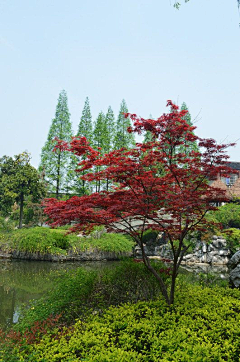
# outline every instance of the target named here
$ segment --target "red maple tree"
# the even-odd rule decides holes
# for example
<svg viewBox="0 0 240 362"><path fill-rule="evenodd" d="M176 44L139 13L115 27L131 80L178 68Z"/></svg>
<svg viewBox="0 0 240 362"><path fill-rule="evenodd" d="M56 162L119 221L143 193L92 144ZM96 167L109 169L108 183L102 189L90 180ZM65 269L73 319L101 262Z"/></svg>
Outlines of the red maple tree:
<svg viewBox="0 0 240 362"><path fill-rule="evenodd" d="M219 145L212 139L201 139L194 134L195 127L188 125L184 118L187 111L179 111L178 107L170 101L166 104L171 107L170 113L164 114L156 120L139 118L133 114L125 114L133 120L133 127L128 131L140 133L147 131L152 133L152 141L147 143L139 143L131 150L122 149L116 150L102 156L99 151L90 147L88 141L83 137L74 138L70 144L59 140L57 148L68 150L79 156L84 155L84 159L79 163L80 170L94 170L81 178L89 181L98 180L110 180L112 185L110 190L79 197L75 196L66 201L51 199L46 200L46 213L53 221L53 225L63 225L74 222L73 231L90 231L94 226L104 225L108 231L112 231L129 234L141 248L143 261L146 266L157 279L166 302L170 305L174 302L175 285L179 267L188 247L185 241L187 236L195 230L203 229L207 227L206 212L216 209L212 202L226 201L226 196L223 190L211 187L211 182L220 174L224 175L230 172L227 163L226 148L233 144L225 144ZM170 290L165 284L160 273L151 262L146 254L143 241L143 233L148 229L163 232L171 247L173 258ZM181 152L190 147L192 142L197 142L200 151ZM96 168L101 165L101 171L93 172ZM185 144L185 148L179 147Z"/></svg>

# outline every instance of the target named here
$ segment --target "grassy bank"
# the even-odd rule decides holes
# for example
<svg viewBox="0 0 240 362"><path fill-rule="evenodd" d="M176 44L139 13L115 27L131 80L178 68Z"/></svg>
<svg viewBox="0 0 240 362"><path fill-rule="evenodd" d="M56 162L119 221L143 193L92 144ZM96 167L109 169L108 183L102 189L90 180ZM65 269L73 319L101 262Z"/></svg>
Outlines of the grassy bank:
<svg viewBox="0 0 240 362"><path fill-rule="evenodd" d="M7 232L0 232L0 250L3 252L11 252L12 250L16 250L24 252L45 254L66 255L69 253L76 254L87 251L97 250L101 251L118 253L127 252L131 252L133 246L133 242L123 235L102 233L96 238L96 232L86 237L79 237L73 234L66 234L66 230L60 229L54 229L39 227L34 228L15 230Z"/></svg>
<svg viewBox="0 0 240 362"><path fill-rule="evenodd" d="M190 361L203 362L239 361L240 339L240 291L214 286L212 288L188 283L183 279L179 278L174 307L168 307L160 296L158 286L156 282L142 264L131 261L120 262L115 269L105 271L99 274L80 269L76 272L72 272L59 281L57 286L48 297L32 304L26 312L17 328L7 339L2 338L3 343L0 354L0 362L11 362L17 361L34 362L60 362L94 361L99 362L112 361L121 362L140 361L155 362L159 361L168 362L186 362ZM168 279L168 270L159 263L164 277Z"/></svg>

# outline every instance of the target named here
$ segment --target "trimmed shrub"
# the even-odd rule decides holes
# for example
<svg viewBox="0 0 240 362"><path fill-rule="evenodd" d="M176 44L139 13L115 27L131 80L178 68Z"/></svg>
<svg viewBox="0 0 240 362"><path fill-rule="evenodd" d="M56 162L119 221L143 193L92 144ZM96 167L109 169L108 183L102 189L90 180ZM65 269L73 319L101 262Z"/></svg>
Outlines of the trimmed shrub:
<svg viewBox="0 0 240 362"><path fill-rule="evenodd" d="M87 322L77 321L73 327L64 329L57 336L45 335L39 343L15 349L14 354L20 361L31 362L35 361L68 362L86 361L91 362L95 361L102 362L127 362L138 361L155 362L159 361L166 362L187 362L191 361L198 362L222 362L226 361L239 362L240 338L240 291L233 292L229 289L216 288L212 289L195 286L186 286L184 290L177 292L175 306L169 307L160 299L156 301L140 302L133 304L125 304L117 308L112 306L101 316L91 316ZM13 356L7 361L13 362Z"/></svg>

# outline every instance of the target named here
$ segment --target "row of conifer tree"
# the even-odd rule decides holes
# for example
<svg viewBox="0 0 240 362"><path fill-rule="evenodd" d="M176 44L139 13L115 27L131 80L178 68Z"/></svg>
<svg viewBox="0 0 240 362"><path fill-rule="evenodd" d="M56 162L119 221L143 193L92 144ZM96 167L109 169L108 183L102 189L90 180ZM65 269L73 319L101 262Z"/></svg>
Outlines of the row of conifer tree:
<svg viewBox="0 0 240 362"><path fill-rule="evenodd" d="M79 178L84 173L76 173L80 159L69 152L61 152L57 150L53 153L53 149L56 143L55 138L70 142L74 134L70 117L67 94L65 90L62 90L59 95L55 115L52 121L45 144L41 152L41 158L39 170L47 185L48 192L58 198L64 195L82 195L91 193L95 191L98 192L103 189L108 189L108 182L88 182ZM87 96L84 106L76 135L75 136L85 136L93 148L101 148L101 152L104 154L123 147L128 149L134 147L135 143L134 137L132 133L128 133L127 129L131 124L129 119L124 117L124 113L128 113L128 109L125 100L122 100L117 120L110 105L106 114L101 111L93 123L89 101ZM191 123L191 118L188 113L186 121ZM183 103L181 109L187 109L186 104ZM145 141L149 140L150 135L146 134Z"/></svg>

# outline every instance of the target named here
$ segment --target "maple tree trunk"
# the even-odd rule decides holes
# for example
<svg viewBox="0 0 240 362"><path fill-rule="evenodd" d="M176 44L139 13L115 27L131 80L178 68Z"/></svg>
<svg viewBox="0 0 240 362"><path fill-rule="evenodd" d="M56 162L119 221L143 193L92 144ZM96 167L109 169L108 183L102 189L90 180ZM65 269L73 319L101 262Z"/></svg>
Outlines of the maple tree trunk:
<svg viewBox="0 0 240 362"><path fill-rule="evenodd" d="M152 266L150 263L149 259L146 254L144 250L144 248L142 244L141 246L142 253L143 259L143 261L145 265L148 269L155 277L158 281L160 285L161 292L167 304L170 305L172 304L168 294L167 288L165 284L160 276Z"/></svg>
<svg viewBox="0 0 240 362"><path fill-rule="evenodd" d="M171 283L170 296L170 304L173 304L174 303L175 289L177 274L177 264L174 259L174 261L172 273Z"/></svg>

